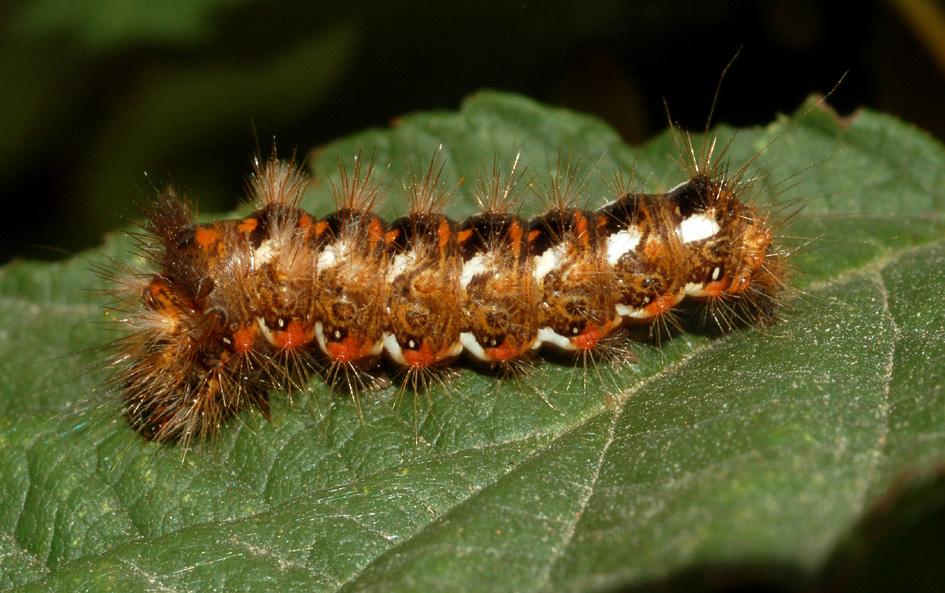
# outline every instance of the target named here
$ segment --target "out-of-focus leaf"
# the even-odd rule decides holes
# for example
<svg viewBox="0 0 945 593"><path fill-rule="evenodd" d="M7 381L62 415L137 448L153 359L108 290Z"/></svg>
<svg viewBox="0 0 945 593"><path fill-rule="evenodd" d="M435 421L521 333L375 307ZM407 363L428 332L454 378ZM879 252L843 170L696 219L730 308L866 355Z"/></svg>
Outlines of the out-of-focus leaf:
<svg viewBox="0 0 945 593"><path fill-rule="evenodd" d="M123 46L145 43L182 44L195 42L212 36L214 15L225 8L246 4L248 0L197 0L186 2L175 2L171 0L146 1L108 0L95 2L76 0L41 0L25 4L22 10L15 14L11 29L26 41L39 35L75 37L89 53L105 51Z"/></svg>
<svg viewBox="0 0 945 593"><path fill-rule="evenodd" d="M150 162L177 151L193 153L199 163L200 146L176 146L182 136L212 139L226 133L233 121L244 118L247 126L262 113L266 113L265 129L282 125L312 110L336 86L357 46L357 31L343 24L338 24L286 49L281 55L252 64L231 65L220 60L194 66L153 71L142 77L122 108L114 113L93 141L84 162L81 195L76 203L78 219L85 226L101 225L98 213L108 210L101 203L112 203L119 212L132 215L136 212L130 200L115 200L115 196L129 196L128 188L135 186Z"/></svg>

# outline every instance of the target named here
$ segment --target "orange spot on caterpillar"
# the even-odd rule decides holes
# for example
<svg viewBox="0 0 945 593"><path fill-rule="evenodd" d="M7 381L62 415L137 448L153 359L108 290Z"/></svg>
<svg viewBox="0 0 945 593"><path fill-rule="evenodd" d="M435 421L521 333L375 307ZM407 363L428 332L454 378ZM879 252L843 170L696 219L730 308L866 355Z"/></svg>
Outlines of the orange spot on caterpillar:
<svg viewBox="0 0 945 593"><path fill-rule="evenodd" d="M614 328L614 323L608 322L602 325L597 325L589 322L586 326L578 335L571 338L571 343L580 350L592 350L598 345L600 341L611 333Z"/></svg>
<svg viewBox="0 0 945 593"><path fill-rule="evenodd" d="M420 345L416 350L411 350L403 349L402 355L408 367L416 369L428 367L452 357L452 348L446 348L439 351L434 351L433 348L427 340L423 340Z"/></svg>
<svg viewBox="0 0 945 593"><path fill-rule="evenodd" d="M586 217L579 212L575 214L575 222L576 236L582 246L587 249L590 249L591 241L590 233L588 233L588 222Z"/></svg>
<svg viewBox="0 0 945 593"><path fill-rule="evenodd" d="M510 225L508 231L513 252L518 252L520 249L524 233L524 229L517 221L513 221Z"/></svg>
<svg viewBox="0 0 945 593"><path fill-rule="evenodd" d="M220 240L220 233L213 229L205 227L197 227L195 234L195 243L202 248L206 248L214 244Z"/></svg>
<svg viewBox="0 0 945 593"><path fill-rule="evenodd" d="M439 224L437 230L438 247L443 248L448 244L452 231L449 223L446 219L442 219Z"/></svg>
<svg viewBox="0 0 945 593"><path fill-rule="evenodd" d="M315 222L313 218L306 213L302 213L299 217L297 223L299 228L304 231L304 236L309 236L315 228Z"/></svg>
<svg viewBox="0 0 945 593"><path fill-rule="evenodd" d="M649 316L657 317L664 314L673 308L681 301L681 297L676 294L671 294L669 293L658 296L645 307L644 310Z"/></svg>
<svg viewBox="0 0 945 593"><path fill-rule="evenodd" d="M519 357L527 351L517 347L509 340L505 339L500 345L494 348L484 348L483 350L490 359L495 362L506 362Z"/></svg>
<svg viewBox="0 0 945 593"><path fill-rule="evenodd" d="M326 343L330 358L337 362L354 362L365 358L373 350L374 344L371 340L358 339L357 337L349 335L341 340Z"/></svg>
<svg viewBox="0 0 945 593"><path fill-rule="evenodd" d="M255 344L258 335L258 331L255 325L249 325L241 328L233 333L234 351L243 353L251 351Z"/></svg>
<svg viewBox="0 0 945 593"><path fill-rule="evenodd" d="M315 331L310 325L297 320L291 320L283 330L275 331L271 332L276 346L288 350L300 348L305 346L312 342L315 336Z"/></svg>
<svg viewBox="0 0 945 593"><path fill-rule="evenodd" d="M249 234L258 228L259 223L258 219L254 217L250 217L245 219L237 228L238 231L245 234Z"/></svg>
<svg viewBox="0 0 945 593"><path fill-rule="evenodd" d="M373 218L370 222L368 230L368 234L371 244L386 240L385 239L384 227L378 218Z"/></svg>
<svg viewBox="0 0 945 593"><path fill-rule="evenodd" d="M726 277L721 280L707 283L702 290L706 298L715 298L720 296L725 293L727 288L730 286L731 278Z"/></svg>

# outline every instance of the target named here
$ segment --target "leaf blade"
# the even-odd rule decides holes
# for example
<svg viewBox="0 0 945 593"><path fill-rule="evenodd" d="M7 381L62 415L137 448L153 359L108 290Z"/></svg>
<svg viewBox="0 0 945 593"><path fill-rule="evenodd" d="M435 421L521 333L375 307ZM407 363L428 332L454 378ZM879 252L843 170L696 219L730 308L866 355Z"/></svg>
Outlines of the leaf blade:
<svg viewBox="0 0 945 593"><path fill-rule="evenodd" d="M318 382L293 402L275 395L272 424L251 413L228 426L219 440L188 453L139 442L110 405L69 412L98 379L93 374L50 390L43 366L29 363L53 336L66 336L69 350L103 343L102 336L82 328L101 315L100 300L84 291L99 282L77 259L57 265L15 264L0 271L0 319L27 341L0 336L5 371L18 376L14 396L0 399L1 484L0 529L10 553L31 559L0 572L5 588L32 581L26 589L89 590L244 587L270 582L287 589L454 589L488 585L497 590L580 590L645 582L695 566L758 559L815 570L835 542L904 466L933 464L945 451L942 423L942 272L945 151L927 137L883 116L862 112L844 126L817 109L796 123L741 131L728 151L732 159L757 157L768 195L787 202L806 190L816 196L784 232L814 239L810 253L796 257L798 286L785 322L762 332L744 329L719 339L685 334L660 347L636 344L640 363L598 375L542 363L530 380L542 396L465 370L453 384L454 394L435 393L414 412L409 402L390 408L397 394L387 391L362 402L366 418L361 423L351 401L331 396ZM597 158L590 168L636 167L650 191L666 190L678 181L668 134L635 154L599 121L494 92L472 97L460 112L410 115L390 130L366 132L320 150L312 164L317 175L370 146L395 178L406 158L423 163L440 144L448 147L453 183L499 153L510 158L522 146L524 160L539 169L569 147ZM322 183L304 205L318 215L331 209L330 184ZM127 239L113 236L103 251L128 263ZM79 373L95 354L63 359L59 373ZM473 202L460 189L454 205L459 217L472 212ZM589 194L607 195L602 181L588 179ZM784 168L804 184L775 183Z"/></svg>

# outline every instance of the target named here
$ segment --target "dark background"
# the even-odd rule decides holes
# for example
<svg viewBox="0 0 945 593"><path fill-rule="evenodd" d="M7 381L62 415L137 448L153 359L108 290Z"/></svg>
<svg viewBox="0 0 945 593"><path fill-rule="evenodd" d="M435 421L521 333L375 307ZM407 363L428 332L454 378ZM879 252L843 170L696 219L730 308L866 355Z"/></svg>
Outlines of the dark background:
<svg viewBox="0 0 945 593"><path fill-rule="evenodd" d="M740 126L769 123L778 112L791 112L812 92L827 93L847 70L849 74L829 102L843 115L863 106L893 113L945 138L945 19L941 2L925 0L819 2L814 0L698 1L382 1L315 2L232 0L198 0L182 3L165 0L9 0L0 5L0 193L7 216L0 246L0 262L21 257L54 259L98 244L103 233L137 218L134 201L168 181L191 189L205 211L226 210L238 201L256 142L276 137L284 154L294 147L304 151L366 127L387 125L393 118L413 111L457 108L464 97L482 87L513 91L544 101L600 115L634 145L667 127L663 97L682 126L703 127L720 73L741 46L743 50L723 86L714 121Z"/></svg>

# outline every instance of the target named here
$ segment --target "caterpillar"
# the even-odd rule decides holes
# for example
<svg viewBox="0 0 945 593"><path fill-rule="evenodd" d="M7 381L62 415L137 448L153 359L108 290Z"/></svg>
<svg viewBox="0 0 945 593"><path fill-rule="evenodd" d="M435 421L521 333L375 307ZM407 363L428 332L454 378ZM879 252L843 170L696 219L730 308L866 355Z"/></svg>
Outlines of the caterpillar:
<svg viewBox="0 0 945 593"><path fill-rule="evenodd" d="M257 408L269 417L268 392L302 384L317 370L331 383L355 392L371 386L373 371L384 358L406 374L406 384L419 389L430 370L450 367L461 355L501 373L512 372L541 353L553 352L581 359L606 347L626 327L666 319L683 300L703 302L727 330L733 316L762 326L774 320L784 280L784 254L779 250L766 212L751 204L752 184L743 167L733 174L713 154L714 142L697 157L687 136L683 136L689 179L666 192L651 194L620 190L607 204L593 210L575 203L570 162L547 189L547 210L528 221L515 212L515 190L522 177L517 158L505 177L494 163L492 175L479 175L479 213L459 222L443 212L448 192L440 180L444 165L435 155L426 171L412 171L403 182L410 213L388 222L374 212L382 189L373 162L357 158L351 170L340 164L335 211L319 217L299 208L310 178L293 160L255 158L249 187L255 211L242 218L198 224L191 201L169 186L147 208L138 243L149 269L124 276L112 291L125 335L114 344L112 388L121 393L123 413L133 428L147 440L188 443L212 438L226 420L244 409Z"/></svg>

